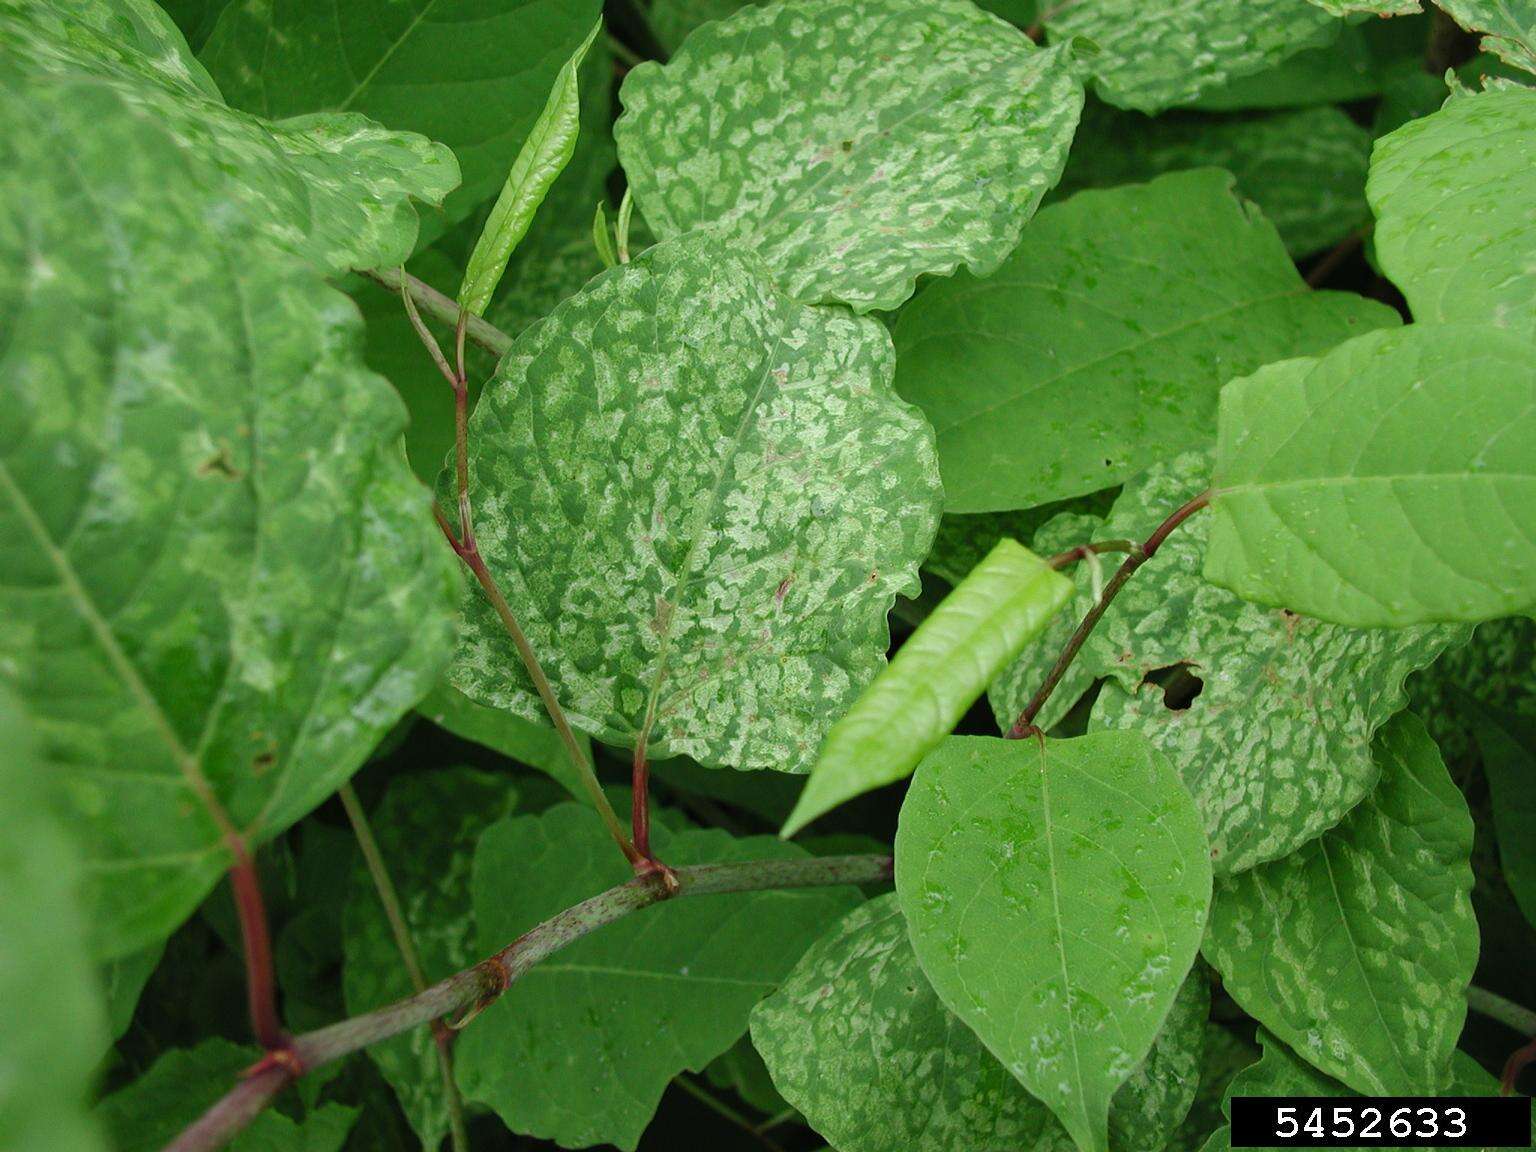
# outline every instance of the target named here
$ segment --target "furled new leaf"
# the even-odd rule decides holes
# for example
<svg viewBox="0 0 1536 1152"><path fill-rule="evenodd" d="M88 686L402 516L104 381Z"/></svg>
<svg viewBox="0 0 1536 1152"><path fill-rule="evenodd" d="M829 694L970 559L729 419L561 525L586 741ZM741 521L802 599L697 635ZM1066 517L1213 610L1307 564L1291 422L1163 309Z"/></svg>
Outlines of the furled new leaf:
<svg viewBox="0 0 1536 1152"><path fill-rule="evenodd" d="M923 761L903 806L896 843L896 882L917 957L942 1002L972 1028L1001 1063L1057 1116L1082 1152L1105 1152L1110 1099L1146 1056L1196 956L1210 898L1211 872L1199 814L1171 765L1142 738L1132 733L1099 733L1066 742L953 737Z"/></svg>
<svg viewBox="0 0 1536 1152"><path fill-rule="evenodd" d="M947 512L974 512L1024 508L1109 487L1181 449L1207 443L1214 428L1219 388L1233 377L1280 358L1324 351L1352 335L1398 321L1392 310L1356 295L1308 290L1271 225L1232 192L1232 176L1214 169L1166 175L1144 185L1081 193L1040 213L1000 271L982 281L966 275L932 285L901 314L895 329L899 391L926 411L937 433Z"/></svg>
<svg viewBox="0 0 1536 1152"><path fill-rule="evenodd" d="M1014 540L1002 540L930 614L844 716L830 730L804 790L782 833L787 836L854 796L906 777L923 757L943 740L1000 670L1036 636L1073 593L1072 583Z"/></svg>
<svg viewBox="0 0 1536 1152"><path fill-rule="evenodd" d="M457 577L397 446L404 413L382 380L362 370L357 313L318 273L263 238L269 222L251 220L227 197L217 158L187 151L185 139L114 84L0 70L0 318L5 405L0 410L1 667L37 721L44 759L61 782L83 858L94 950L105 960L162 940L199 902L227 865L226 833L238 827L255 843L277 834L325 799L435 680L451 650Z"/></svg>
<svg viewBox="0 0 1536 1152"><path fill-rule="evenodd" d="M620 94L626 111L615 127L621 161L646 220L662 239L704 226L762 255L787 293L805 302L842 301L861 311L895 308L910 296L920 274L946 275L965 264L982 276L998 266L1062 170L1083 99L1064 49L1040 50L1010 25L963 0L787 0L748 9L697 30L667 66L646 63L629 72Z"/></svg>
<svg viewBox="0 0 1536 1152"><path fill-rule="evenodd" d="M760 261L704 233L667 242L604 274L515 342L470 422L470 469L479 546L576 725L609 744L646 746L654 757L685 754L708 764L805 772L828 728L884 664L887 612L897 592L916 590L916 569L935 532L939 488L930 435L919 413L897 399L890 386L893 353L883 327L840 310L800 306L775 291ZM465 596L463 636L450 678L469 698L535 718L543 710L497 617L481 594Z"/></svg>
<svg viewBox="0 0 1536 1152"><path fill-rule="evenodd" d="M394 783L369 819L394 887L426 980L433 983L469 966L480 957L470 892L471 863L480 834L509 811L516 795L504 776L494 776L468 768L402 777ZM344 987L348 1014L358 1015L411 995L414 990L372 879L360 860L354 872L345 915ZM438 1149L450 1126L435 1041L429 1029L419 1028L369 1047L368 1053L393 1088L410 1123L426 1149Z"/></svg>
<svg viewBox="0 0 1536 1152"><path fill-rule="evenodd" d="M1222 389L1206 577L1248 599L1359 627L1398 626L1429 621L1475 621L1531 610L1536 598L1536 345L1494 326L1416 324L1397 331L1369 333L1321 357L1273 364Z"/></svg>
<svg viewBox="0 0 1536 1152"><path fill-rule="evenodd" d="M570 1149L609 1142L632 1151L671 1078L686 1070L700 1070L744 1035L750 1009L785 977L808 946L859 900L856 892L840 888L723 895L664 903L611 925L530 969L460 1037L456 1052L460 1083L467 1095L493 1108L514 1132L553 1140ZM510 817L487 830L476 853L472 888L482 954L497 949L547 917L630 877L630 870L589 810L562 804L537 817ZM735 840L719 830L673 832L659 824L652 829L654 849L671 865L800 856L804 851L766 836Z"/></svg>
<svg viewBox="0 0 1536 1152"><path fill-rule="evenodd" d="M521 148L470 257L458 295L460 308L482 316L506 268L507 260L529 230L538 209L574 153L580 127L579 68L601 27L600 20L561 68L543 110Z"/></svg>
<svg viewBox="0 0 1536 1152"><path fill-rule="evenodd" d="M1492 817L1504 878L1526 919L1536 926L1536 719L1508 711L1496 711L1468 700L1463 703L1470 713L1492 799Z"/></svg>
<svg viewBox="0 0 1536 1152"><path fill-rule="evenodd" d="M1203 513L1185 522L1121 591L1086 642L1042 721L1053 724L1096 678L1107 678L1091 713L1093 726L1138 730L1173 762L1202 812L1218 876L1288 854L1337 822L1374 788L1379 772L1371 751L1372 735L1405 704L1404 679L1468 636L1465 627L1434 625L1394 630L1349 628L1251 604L1201 578L1200 565L1211 523ZM1128 484L1107 520L1091 533L1096 540L1143 539L1173 510L1208 486L1210 456L1190 452ZM1051 634L1025 651L993 686L990 696L1000 727L1010 725L1044 679L1069 630L1094 603L1093 574L1079 567L1076 603L1055 622Z"/></svg>
<svg viewBox="0 0 1536 1152"><path fill-rule="evenodd" d="M1303 49L1328 44L1337 34L1339 22L1303 0L1132 0L1079 0L1054 5L1046 17L1046 29L1053 43L1083 36L1097 49L1082 56L1095 81L1095 91L1110 104L1150 113L1189 101L1206 89L1218 87L1228 80L1264 70Z"/></svg>
<svg viewBox="0 0 1536 1152"><path fill-rule="evenodd" d="M1470 902L1472 823L1464 802L1419 719L1405 712L1380 731L1375 746L1382 773L1377 789L1336 827L1289 856L1217 882L1204 951L1236 1002L1315 1066L1364 1094L1432 1095L1443 1088L1466 1010L1464 995L1478 956L1478 930Z"/></svg>
<svg viewBox="0 0 1536 1152"><path fill-rule="evenodd" d="M1052 1115L990 1053L971 1029L941 1003L918 964L896 896L887 894L853 911L809 950L779 990L759 1004L752 1014L752 1035L779 1088L818 1132L842 1152L1012 1152L1022 1148L1045 1152L1073 1152L1072 1140ZM1191 1103L1199 1066L1209 997L1204 973L1197 970L1185 981L1147 1057L1114 1096L1109 1118L1112 1144L1126 1152L1159 1152Z"/></svg>
<svg viewBox="0 0 1536 1152"><path fill-rule="evenodd" d="M1529 177L1536 164L1536 90L1493 91L1457 97L1433 114L1407 123L1376 144L1366 192L1378 219L1373 241L1382 269L1404 293L1417 322L1458 321L1488 324L1536 339L1536 185Z"/></svg>

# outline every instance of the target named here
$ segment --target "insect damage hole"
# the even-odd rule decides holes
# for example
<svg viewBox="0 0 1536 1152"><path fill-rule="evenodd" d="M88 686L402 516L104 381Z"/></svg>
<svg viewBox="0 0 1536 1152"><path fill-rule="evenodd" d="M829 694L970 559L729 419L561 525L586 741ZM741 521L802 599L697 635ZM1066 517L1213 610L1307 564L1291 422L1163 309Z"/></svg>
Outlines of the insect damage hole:
<svg viewBox="0 0 1536 1152"><path fill-rule="evenodd" d="M1142 679L1142 685L1152 684L1162 689L1164 705L1171 711L1186 711L1203 690L1204 682L1195 672L1196 665L1182 661L1171 665L1151 670Z"/></svg>

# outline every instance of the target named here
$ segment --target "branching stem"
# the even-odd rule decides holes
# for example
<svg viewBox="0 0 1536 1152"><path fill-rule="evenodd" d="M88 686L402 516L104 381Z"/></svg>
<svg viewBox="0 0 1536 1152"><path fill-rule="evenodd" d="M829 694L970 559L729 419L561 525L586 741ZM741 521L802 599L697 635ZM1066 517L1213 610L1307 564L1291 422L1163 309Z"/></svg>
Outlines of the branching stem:
<svg viewBox="0 0 1536 1152"><path fill-rule="evenodd" d="M456 301L399 268L379 268L363 274L393 292L405 291L422 312L447 325L456 325L460 310ZM499 359L511 348L512 338L482 318L470 316L466 324L466 338Z"/></svg>
<svg viewBox="0 0 1536 1152"><path fill-rule="evenodd" d="M306 1072L438 1018L459 1018L459 1027L498 998L517 979L547 957L601 927L648 906L672 898L751 891L887 883L893 876L893 860L887 855L816 857L801 857L690 866L675 870L676 888L670 889L659 874L641 875L563 911L525 933L491 957L393 1005L304 1034L291 1042L284 1060L265 1060L248 1072L241 1082L166 1148L166 1152L214 1152L250 1124L283 1088Z"/></svg>

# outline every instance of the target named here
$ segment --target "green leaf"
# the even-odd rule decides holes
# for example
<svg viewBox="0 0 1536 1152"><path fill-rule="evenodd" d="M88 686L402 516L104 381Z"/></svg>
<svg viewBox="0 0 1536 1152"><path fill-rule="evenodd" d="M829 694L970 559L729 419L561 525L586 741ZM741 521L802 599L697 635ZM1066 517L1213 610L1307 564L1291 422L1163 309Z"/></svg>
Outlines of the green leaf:
<svg viewBox="0 0 1536 1152"><path fill-rule="evenodd" d="M1339 22L1302 0L1202 0L1197 5L1178 0L1078 0L1071 4L1058 4L1046 18L1046 28L1052 43L1085 37L1097 51L1082 54L1084 63L1095 79L1095 92L1110 104L1150 113L1191 100L1202 92L1238 77L1269 69L1300 50L1327 44L1337 35Z"/></svg>
<svg viewBox="0 0 1536 1152"><path fill-rule="evenodd" d="M77 902L78 854L55 817L56 789L37 756L32 732L11 694L0 688L0 827L0 1002L0 1146L31 1152L97 1152L105 1146L87 1117L86 1103L98 1060L110 1042L100 989L85 955L86 924Z"/></svg>
<svg viewBox="0 0 1536 1152"><path fill-rule="evenodd" d="M356 311L313 270L270 243L208 170L219 159L188 151L185 140L115 85L32 75L18 80L12 67L0 72L0 267L0 314L6 317L0 435L1 665L36 719L44 759L66 791L70 820L85 859L87 913L99 959L127 954L164 938L205 896L228 863L216 808L255 844L275 836L325 799L436 680L451 650L457 576L397 446L404 414L382 381L361 369Z"/></svg>
<svg viewBox="0 0 1536 1152"><path fill-rule="evenodd" d="M405 776L395 781L369 819L394 886L427 982L449 977L480 959L470 892L471 867L476 843L484 830L509 812L517 794L505 779L468 768ZM360 860L353 873L350 898L346 906L344 988L348 1015L358 1015L411 995L414 991L371 878ZM427 1149L437 1149L450 1128L435 1042L429 1029L419 1028L370 1047L367 1052L394 1090L411 1125Z"/></svg>
<svg viewBox="0 0 1536 1152"><path fill-rule="evenodd" d="M193 1049L171 1049L160 1056L149 1070L128 1086L107 1097L96 1110L98 1118L111 1135L115 1152L158 1152L238 1083L240 1076L261 1057L260 1051L217 1038L206 1040ZM232 1152L339 1152L359 1114L356 1109L332 1103L312 1109L298 1122L275 1110L263 1111L227 1145Z"/></svg>
<svg viewBox="0 0 1536 1152"><path fill-rule="evenodd" d="M187 43L193 52L199 51L211 33L219 16L232 0L159 0L159 6L165 10L185 36Z"/></svg>
<svg viewBox="0 0 1536 1152"><path fill-rule="evenodd" d="M1200 564L1212 524L1201 514L1183 523L1122 590L1076 657L1074 680L1059 687L1043 720L1052 724L1096 678L1107 678L1092 711L1092 727L1135 729L1170 758L1201 811L1218 876L1286 855L1335 824L1374 788L1379 772L1371 751L1372 734L1405 705L1404 678L1468 636L1466 628L1440 625L1394 630L1349 628L1254 605L1200 578ZM1169 513L1208 486L1209 455L1191 452L1152 470L1128 486L1093 539L1145 539ZM1095 601L1093 573L1078 565L1076 601L1042 642L1030 648L995 682L990 695L999 726L1007 727L1039 687L1071 629ZM1182 690L1169 674L1185 677Z"/></svg>
<svg viewBox="0 0 1536 1152"><path fill-rule="evenodd" d="M1272 227L1234 194L1229 174L1204 170L1166 175L1148 184L1081 194L1041 212L998 274L981 281L965 275L931 286L901 314L895 329L899 392L925 409L937 433L947 512L977 512L1024 508L1109 487L1179 450L1207 442L1215 426L1218 390L1228 379L1279 358L1323 351L1349 336L1398 321L1392 310L1350 294L1309 291Z"/></svg>
<svg viewBox="0 0 1536 1152"><path fill-rule="evenodd" d="M925 571L935 574L952 586L958 585L1001 539L1010 538L1025 542L1033 541L1048 521L1064 513L1103 514L1113 502L1115 490L1106 490L1086 497L1000 513L964 514L947 513L942 519L933 547L923 565ZM1032 548L1045 557L1088 539L1086 534L1059 547L1031 544Z"/></svg>
<svg viewBox="0 0 1536 1152"><path fill-rule="evenodd" d="M1267 70L1235 78L1222 86L1204 91L1189 107L1213 113L1258 109L1301 108L1363 100L1379 95L1387 84L1407 72L1422 73L1423 47L1427 33L1422 23L1402 19L1340 25L1337 38L1328 45L1299 51Z"/></svg>
<svg viewBox="0 0 1536 1152"><path fill-rule="evenodd" d="M645 219L663 240L703 226L762 255L787 293L805 302L843 301L860 312L895 308L912 294L918 275L948 275L964 263L983 276L1000 264L1063 167L1083 96L1062 49L1039 50L1015 29L964 0L786 0L744 9L729 19L699 28L667 66L645 63L630 72L620 90L625 112L615 127L620 159Z"/></svg>
<svg viewBox="0 0 1536 1152"><path fill-rule="evenodd" d="M400 263L410 251L418 233L411 196L435 205L458 183L458 166L449 150L415 134L387 132L358 114L306 117L274 125L225 107L164 13L146 0L100 0L90 5L41 0L0 13L0 42L10 66L37 84L93 78L151 117L188 153L203 160L202 181L213 182L266 234L330 272Z"/></svg>
<svg viewBox="0 0 1536 1152"><path fill-rule="evenodd" d="M744 1035L752 1006L778 985L808 946L859 899L851 889L806 889L688 899L660 904L605 928L530 969L461 1035L456 1052L460 1083L467 1095L493 1108L513 1131L577 1147L607 1142L632 1151L670 1079L686 1070L701 1070ZM475 857L473 890L481 953L499 948L547 917L630 877L630 870L589 810L562 804L537 817L506 818L485 832ZM802 850L765 836L736 840L719 831L672 831L653 825L653 847L671 865L802 856Z"/></svg>
<svg viewBox="0 0 1536 1152"><path fill-rule="evenodd" d="M559 735L547 721L529 720L509 712L476 704L446 682L442 682L419 704L418 711L429 720L457 736L474 742L521 763L542 771L560 783L579 802L590 803L586 790L580 782ZM590 741L578 732L576 738L588 763L593 762Z"/></svg>
<svg viewBox="0 0 1536 1152"><path fill-rule="evenodd" d="M648 9L646 22L661 46L670 53L674 53L692 31L708 21L723 19L747 5L745 0L655 0ZM1000 16L1022 30L1034 23L1038 14L1038 0L978 0L977 7Z"/></svg>
<svg viewBox="0 0 1536 1152"><path fill-rule="evenodd" d="M476 315L483 315L511 255L527 233L537 211L574 152L580 127L578 69L601 28L600 19L560 70L544 108L520 150L471 256L458 295L459 306Z"/></svg>
<svg viewBox="0 0 1536 1152"><path fill-rule="evenodd" d="M921 759L947 736L1000 670L1034 639L1073 593L1072 583L1014 540L1001 540L902 645L896 656L829 732L800 799L780 834L788 836L852 797L907 777Z"/></svg>
<svg viewBox="0 0 1536 1152"><path fill-rule="evenodd" d="M417 0L385 5L376 0L339 0L325 5L256 0L227 6L200 55L232 106L276 119L314 112L358 112L391 128L414 131L450 146L463 170L463 187L447 202L448 219L461 219L500 187L519 147L529 136L563 63L583 40L599 16L599 0L501 0L488 8L481 0Z"/></svg>
<svg viewBox="0 0 1536 1152"><path fill-rule="evenodd" d="M703 233L665 243L606 273L515 342L470 421L470 471L479 547L526 632L574 725L615 746L645 745L655 758L686 754L706 764L806 771L828 727L884 664L886 616L896 593L916 589L916 568L933 537L940 494L931 442L922 418L891 391L892 351L883 327L840 310L798 306L774 290L760 261ZM533 719L543 713L497 616L477 592L465 598L463 632L451 679L470 699Z"/></svg>
<svg viewBox="0 0 1536 1152"><path fill-rule="evenodd" d="M1420 0L1311 0L1309 1L1333 16L1345 16L1365 14L1383 17L1412 15L1421 11Z"/></svg>
<svg viewBox="0 0 1536 1152"><path fill-rule="evenodd" d="M1405 712L1381 730L1374 743L1382 774L1377 789L1336 827L1287 857L1218 881L1204 951L1238 1004L1315 1066L1366 1095L1431 1095L1442 1089L1466 1011L1464 993L1478 959L1478 931L1470 900L1472 824L1465 802L1449 777L1420 720Z"/></svg>
<svg viewBox="0 0 1536 1152"><path fill-rule="evenodd" d="M1507 617L1478 624L1468 644L1449 649L1432 665L1407 682L1410 708L1423 719L1454 777L1461 766L1476 762L1476 707L1468 707L1468 698L1482 707L1536 717L1536 620L1526 617Z"/></svg>
<svg viewBox="0 0 1536 1152"><path fill-rule="evenodd" d="M1536 190L1528 177L1536 160L1536 90L1490 91L1452 99L1437 113L1409 122L1376 144L1366 193L1378 219L1373 241L1382 269L1404 293L1417 322L1462 321L1493 325L1530 338L1536 336Z"/></svg>
<svg viewBox="0 0 1536 1152"><path fill-rule="evenodd" d="M724 1054L709 1064L704 1071L705 1078L715 1087L735 1093L753 1108L767 1117L775 1117L790 1110L790 1104L777 1092L763 1059L754 1047L749 1036L744 1036Z"/></svg>
<svg viewBox="0 0 1536 1152"><path fill-rule="evenodd" d="M855 909L806 953L781 988L752 1011L752 1035L779 1087L821 1135L843 1152L990 1152L1072 1152L1072 1140L1051 1114L993 1057L967 1025L943 1006L918 964L896 896L888 894ZM1109 1116L1114 1146L1129 1152L1158 1152L1190 1104L1198 1070L1209 996L1203 972L1186 979L1148 1056L1115 1095Z"/></svg>
<svg viewBox="0 0 1536 1152"><path fill-rule="evenodd" d="M122 956L101 966L100 981L109 1021L110 1041L120 1039L128 1029L144 987L154 972L164 953L164 943L158 943L145 949Z"/></svg>
<svg viewBox="0 0 1536 1152"><path fill-rule="evenodd" d="M1206 577L1250 600L1356 626L1397 626L1430 621L1476 621L1536 608L1536 372L1536 346L1491 326L1416 324L1398 331L1374 332L1350 341L1324 356L1271 365L1222 389Z"/></svg>
<svg viewBox="0 0 1536 1152"><path fill-rule="evenodd" d="M1491 796L1492 820L1497 841L1503 876L1526 919L1536 926L1536 719L1507 711L1496 711L1467 700L1463 706L1469 709Z"/></svg>
<svg viewBox="0 0 1536 1152"><path fill-rule="evenodd" d="M1525 72L1536 73L1536 0L1446 0L1442 3L1436 3L1462 27L1472 32L1485 33L1480 47Z"/></svg>
<svg viewBox="0 0 1536 1152"><path fill-rule="evenodd" d="M1372 219L1364 194L1372 136L1338 108L1325 106L1239 116L1171 114L1151 120L1137 113L1115 111L1097 102L1088 103L1058 195L1090 187L1106 187L1146 180L1167 172L1209 165L1233 172L1238 192L1256 205L1277 230L1293 259L1329 247Z"/></svg>
<svg viewBox="0 0 1536 1152"><path fill-rule="evenodd" d="M1133 733L1101 733L1066 742L953 737L923 761L903 806L896 843L896 884L919 961L941 1000L967 1024L1020 1082L1051 1109L1084 1152L1107 1149L1109 1099L1147 1054L1197 953L1210 897L1211 873L1198 813L1170 763Z"/></svg>

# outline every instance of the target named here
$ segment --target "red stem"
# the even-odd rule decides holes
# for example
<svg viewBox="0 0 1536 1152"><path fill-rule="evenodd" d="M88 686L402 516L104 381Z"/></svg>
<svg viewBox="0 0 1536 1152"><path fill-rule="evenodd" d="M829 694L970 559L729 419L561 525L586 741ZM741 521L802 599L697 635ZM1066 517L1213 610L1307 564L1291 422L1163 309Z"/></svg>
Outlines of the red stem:
<svg viewBox="0 0 1536 1152"><path fill-rule="evenodd" d="M649 837L650 824L649 801L649 768L644 739L637 744L633 758L632 773L631 838L635 848L643 860L653 860Z"/></svg>
<svg viewBox="0 0 1536 1152"><path fill-rule="evenodd" d="M269 928L255 866L242 840L237 840L229 846L235 857L235 863L229 873L239 919L244 951L249 1013L254 1033L259 1044L268 1051L283 1048L288 1040L278 1015Z"/></svg>

